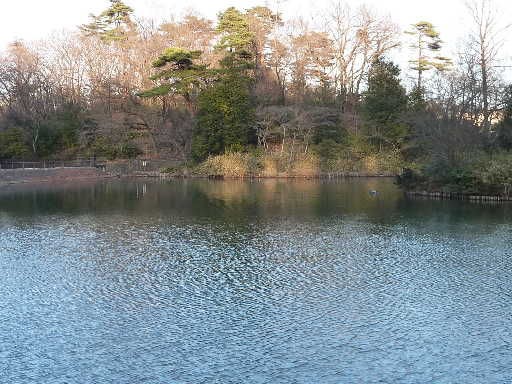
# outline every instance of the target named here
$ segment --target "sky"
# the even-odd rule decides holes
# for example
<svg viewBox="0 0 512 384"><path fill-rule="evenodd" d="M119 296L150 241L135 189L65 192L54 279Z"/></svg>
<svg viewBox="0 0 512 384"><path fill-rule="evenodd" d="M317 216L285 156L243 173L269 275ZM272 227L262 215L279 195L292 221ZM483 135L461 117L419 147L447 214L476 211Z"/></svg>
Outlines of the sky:
<svg viewBox="0 0 512 384"><path fill-rule="evenodd" d="M98 14L108 6L108 0L0 0L0 50L4 49L8 43L18 39L29 41L47 37L51 32L65 29L71 30L88 21L89 13ZM363 3L370 6L381 14L389 14L396 23L405 31L411 23L423 20L431 21L437 27L445 44L445 54L453 55L460 40L467 32L470 27L467 13L463 0L344 0L351 5L357 6ZM285 17L302 16L308 19L315 17L318 22L318 16L322 10L328 10L335 0L168 0L125 0L125 3L134 8L137 16L159 19L166 18L173 14L178 15L188 9L193 9L206 16L213 18L220 11L230 6L234 6L243 9L256 5L274 5L277 1ZM502 15L512 15L512 1L502 0L490 0L497 7ZM504 56L512 65L512 42L504 47Z"/></svg>

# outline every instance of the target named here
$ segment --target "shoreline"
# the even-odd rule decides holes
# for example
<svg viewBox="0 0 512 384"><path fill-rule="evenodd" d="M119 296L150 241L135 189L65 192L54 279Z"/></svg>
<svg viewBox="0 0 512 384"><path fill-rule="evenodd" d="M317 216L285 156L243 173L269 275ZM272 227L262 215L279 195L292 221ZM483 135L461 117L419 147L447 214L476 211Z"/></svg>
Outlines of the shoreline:
<svg viewBox="0 0 512 384"><path fill-rule="evenodd" d="M180 179L221 181L226 180L287 180L291 181L302 180L315 180L319 181L366 178L385 179L398 177L392 174L378 174L354 172L330 174L306 175L251 175L245 176L186 174L171 174L159 172L110 172L95 168L72 168L62 167L41 169L37 168L13 169L0 169L0 189L18 185L32 185L67 184L74 181L78 182L95 181L115 179L143 178L165 180L175 180ZM497 203L512 202L512 196L468 194L453 192L438 192L404 190L404 194L407 198L430 200L455 200L479 203Z"/></svg>
<svg viewBox="0 0 512 384"><path fill-rule="evenodd" d="M439 192L417 191L405 191L405 196L412 198L435 200L456 200L474 202L483 203L481 202L489 203L512 202L512 196L489 195L469 194L460 193L454 192Z"/></svg>
<svg viewBox="0 0 512 384"><path fill-rule="evenodd" d="M37 184L60 183L64 183L72 181L98 180L103 179L112 178L112 175L96 168L88 167L81 168L63 167L57 168L31 168L9 169L0 169L0 188L14 185L27 184Z"/></svg>
<svg viewBox="0 0 512 384"><path fill-rule="evenodd" d="M152 177L166 179L198 179L221 180L235 180L239 179L241 180L262 179L260 180L269 179L295 180L298 179L323 180L350 178L395 178L395 175L375 174L348 174L326 175L282 175L272 176L256 175L242 176L220 175L171 175L161 174L159 175L138 175L136 176L148 177Z"/></svg>
<svg viewBox="0 0 512 384"><path fill-rule="evenodd" d="M382 174L360 173L354 172L338 174L302 175L280 175L272 176L260 175L238 176L223 175L179 174L169 174L158 172L131 172L125 173L104 171L94 168L70 168L63 167L59 168L43 169L35 168L13 169L0 169L0 188L12 185L28 184L66 183L71 181L94 180L128 178L148 178L165 180L180 179L227 180L263 180L267 179L286 180L332 180L350 178L393 178L397 176L390 174Z"/></svg>

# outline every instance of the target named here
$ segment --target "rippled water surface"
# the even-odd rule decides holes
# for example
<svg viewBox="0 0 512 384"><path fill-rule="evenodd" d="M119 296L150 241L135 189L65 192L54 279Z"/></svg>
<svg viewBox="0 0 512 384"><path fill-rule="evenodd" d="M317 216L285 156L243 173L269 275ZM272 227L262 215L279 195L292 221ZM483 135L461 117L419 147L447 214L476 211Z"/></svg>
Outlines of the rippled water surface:
<svg viewBox="0 0 512 384"><path fill-rule="evenodd" d="M0 383L435 383L512 383L512 206L405 199L390 180L314 181L179 181L163 183L134 180L58 186L25 186L0 189ZM375 198L367 192L374 189L380 192Z"/></svg>

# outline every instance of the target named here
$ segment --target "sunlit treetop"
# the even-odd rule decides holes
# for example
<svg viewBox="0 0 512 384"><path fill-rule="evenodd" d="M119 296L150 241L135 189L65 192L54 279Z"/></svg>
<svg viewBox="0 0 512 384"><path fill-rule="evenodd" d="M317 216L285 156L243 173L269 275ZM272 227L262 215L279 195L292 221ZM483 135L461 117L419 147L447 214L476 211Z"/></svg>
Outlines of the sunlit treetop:
<svg viewBox="0 0 512 384"><path fill-rule="evenodd" d="M436 29L433 24L427 21L421 21L412 25L412 29L404 33L413 36L413 40L410 47L418 53L414 60L410 60L410 68L418 73L417 89L422 90L422 73L434 69L441 71L447 71L452 65L452 60L446 57L433 54L441 51L443 42L440 37L439 33Z"/></svg>
<svg viewBox="0 0 512 384"><path fill-rule="evenodd" d="M105 41L117 41L126 39L127 32L131 28L132 24L131 15L133 14L134 10L120 0L109 0L112 5L104 11L99 16L90 15L91 21L89 24L83 25L79 28L87 35L96 35Z"/></svg>
<svg viewBox="0 0 512 384"><path fill-rule="evenodd" d="M187 102L191 100L194 90L198 90L207 80L213 73L207 66L194 64L194 60L200 59L202 53L199 51L193 51L181 48L173 47L165 50L152 64L153 68L160 70L150 78L156 83L155 87L139 94L142 97L150 98L175 94L183 96Z"/></svg>
<svg viewBox="0 0 512 384"><path fill-rule="evenodd" d="M217 31L221 36L216 48L221 49L225 49L231 52L250 51L250 48L254 40L254 35L250 30L247 17L234 7L230 7L224 12L219 14L218 20Z"/></svg>

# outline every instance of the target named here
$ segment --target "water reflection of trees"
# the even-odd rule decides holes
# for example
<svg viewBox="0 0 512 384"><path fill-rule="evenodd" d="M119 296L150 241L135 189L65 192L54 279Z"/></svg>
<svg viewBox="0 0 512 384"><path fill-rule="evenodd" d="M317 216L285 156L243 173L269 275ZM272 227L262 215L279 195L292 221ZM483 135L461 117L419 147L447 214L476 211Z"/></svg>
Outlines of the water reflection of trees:
<svg viewBox="0 0 512 384"><path fill-rule="evenodd" d="M400 196L400 194L390 180L373 180L369 179L325 181L313 180L289 180L271 179L269 180L243 181L237 180L212 183L198 183L197 187L208 201L222 203L228 213L239 213L244 216L256 215L267 217L312 218L327 216L336 216L353 214L374 217L380 216L387 210L392 210ZM373 198L367 193L370 188L378 188L381 192L380 198Z"/></svg>
<svg viewBox="0 0 512 384"><path fill-rule="evenodd" d="M224 290L223 296L238 302L255 298L263 288L278 296L287 293L287 282L282 278L284 271L303 278L305 293L310 280L321 279L324 285L338 282L338 273L327 260L343 257L346 268L344 282L347 287L361 283L359 279L351 280L350 271L374 262L379 247L390 252L373 267L367 280L375 281L374 272L383 280L390 278L379 269L388 256L398 254L400 245L396 240L397 235L407 237L422 231L441 235L453 232L453 236L462 236L461 225L470 225L473 232L492 233L498 224L510 222L512 205L483 206L463 202L406 200L390 180L369 179L324 181L312 180L283 180L229 181L183 180L164 182L141 179L137 180L120 180L61 185L19 186L0 190L0 226L37 223L32 230L51 227L54 234L62 229L65 238L56 236L56 241L69 242L69 237L80 243L72 248L81 255L85 273L101 288L121 285L117 276L122 276L122 286L112 292L112 301L122 292L132 295L143 286L141 301L154 290L177 289L177 283L205 290L201 297L216 296L216 290ZM368 190L379 190L378 197L371 197ZM74 257L67 253L62 257Z"/></svg>
<svg viewBox="0 0 512 384"><path fill-rule="evenodd" d="M179 218L190 221L207 222L240 228L261 221L285 218L291 220L320 220L326 217L358 217L377 223L391 223L406 220L436 220L439 225L464 221L506 221L510 216L512 210L509 205L483 206L463 202L406 200L390 179L362 179L323 181L315 180L236 180L220 181L198 180L155 181L144 179L135 179L53 185L49 184L16 186L0 189L0 211L7 215L15 217L35 218L41 215L121 215L142 220L146 218ZM379 190L378 196L370 196L369 190Z"/></svg>

